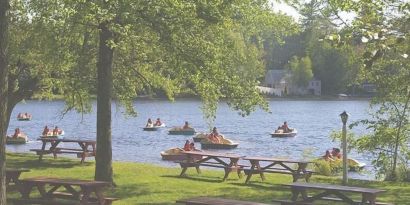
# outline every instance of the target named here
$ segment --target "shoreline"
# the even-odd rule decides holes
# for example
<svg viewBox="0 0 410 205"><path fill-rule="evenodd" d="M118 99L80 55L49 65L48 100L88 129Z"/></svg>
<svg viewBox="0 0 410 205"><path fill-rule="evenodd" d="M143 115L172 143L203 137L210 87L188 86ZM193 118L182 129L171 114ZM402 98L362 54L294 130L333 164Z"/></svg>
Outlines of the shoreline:
<svg viewBox="0 0 410 205"><path fill-rule="evenodd" d="M268 101L370 101L373 97L359 96L353 96L345 98L341 98L337 96L289 96L285 97L267 96L263 97ZM165 97L155 96L140 96L136 98L135 97L134 101L165 101L174 102ZM64 101L64 96L56 95L49 99L44 99L37 97L33 97L25 101ZM179 101L190 100L201 101L200 97L192 96L181 96L179 97L175 97L174 101ZM96 96L91 96L90 100L94 101L96 100ZM226 102L226 99L221 99L220 102ZM118 100L113 99L114 102Z"/></svg>

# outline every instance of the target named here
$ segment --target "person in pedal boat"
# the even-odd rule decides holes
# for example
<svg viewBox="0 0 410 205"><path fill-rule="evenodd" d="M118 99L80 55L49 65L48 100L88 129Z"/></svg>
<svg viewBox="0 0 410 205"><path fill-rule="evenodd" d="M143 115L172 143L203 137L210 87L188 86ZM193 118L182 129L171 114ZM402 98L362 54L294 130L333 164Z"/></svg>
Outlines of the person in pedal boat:
<svg viewBox="0 0 410 205"><path fill-rule="evenodd" d="M336 148L333 148L331 152L332 157L334 158L341 159L342 157L340 149Z"/></svg>
<svg viewBox="0 0 410 205"><path fill-rule="evenodd" d="M330 151L328 149L323 157L324 160L329 161L334 161L334 160Z"/></svg>
<svg viewBox="0 0 410 205"><path fill-rule="evenodd" d="M57 136L57 135L61 134L61 130L57 127L59 126L55 126L55 128L53 130L53 136Z"/></svg>
<svg viewBox="0 0 410 205"><path fill-rule="evenodd" d="M212 131L209 135L208 137L211 142L216 143L220 143L219 134L216 127L214 127Z"/></svg>
<svg viewBox="0 0 410 205"><path fill-rule="evenodd" d="M14 138L20 137L21 133L20 129L18 127L17 129L16 127L15 132L12 136Z"/></svg>
<svg viewBox="0 0 410 205"><path fill-rule="evenodd" d="M31 114L29 114L26 112L23 117L26 118L31 118Z"/></svg>
<svg viewBox="0 0 410 205"><path fill-rule="evenodd" d="M44 127L44 129L42 133L43 136L47 136L47 135L49 131L49 129L47 125Z"/></svg>
<svg viewBox="0 0 410 205"><path fill-rule="evenodd" d="M190 151L201 151L195 148L195 144L196 143L192 142L190 144Z"/></svg>
<svg viewBox="0 0 410 205"><path fill-rule="evenodd" d="M185 140L187 141L185 142L183 150L186 151L191 151L190 143L189 140Z"/></svg>
<svg viewBox="0 0 410 205"><path fill-rule="evenodd" d="M187 129L191 128L189 125L188 121L185 121L185 123L182 129Z"/></svg>
<svg viewBox="0 0 410 205"><path fill-rule="evenodd" d="M292 131L291 130L288 126L286 120L282 126L281 125L281 129L282 129L284 133L288 133Z"/></svg>
<svg viewBox="0 0 410 205"><path fill-rule="evenodd" d="M162 121L161 123L160 118L157 118L155 125L156 126L161 126L162 125Z"/></svg>
<svg viewBox="0 0 410 205"><path fill-rule="evenodd" d="M151 119L149 118L147 122L146 127L153 127L153 123Z"/></svg>

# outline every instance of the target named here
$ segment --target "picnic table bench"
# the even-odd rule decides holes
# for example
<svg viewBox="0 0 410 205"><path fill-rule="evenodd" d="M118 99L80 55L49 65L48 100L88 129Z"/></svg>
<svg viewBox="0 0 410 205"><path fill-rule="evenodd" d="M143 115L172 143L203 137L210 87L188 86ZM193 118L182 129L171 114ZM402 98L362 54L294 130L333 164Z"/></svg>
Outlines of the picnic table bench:
<svg viewBox="0 0 410 205"><path fill-rule="evenodd" d="M11 184L9 183L14 183L14 185L18 185L19 181L19 178L22 172L27 172L31 171L29 169L21 168L6 168L6 185L8 186Z"/></svg>
<svg viewBox="0 0 410 205"><path fill-rule="evenodd" d="M29 178L20 180L19 187L19 191L21 194L22 198L16 199L12 199L13 203L17 205L35 204L64 205L68 204L83 205L110 205L114 201L119 199L115 198L105 197L103 193L103 188L108 187L111 183L100 181L86 180L68 179L41 177L34 178ZM40 193L40 197L32 198L30 196L35 186ZM60 201L56 199L65 199L65 201ZM59 191L59 189L63 189L63 191Z"/></svg>
<svg viewBox="0 0 410 205"><path fill-rule="evenodd" d="M92 140L87 140L67 139L63 139L43 138L39 138L38 140L42 141L42 145L41 149L30 149L30 151L34 151L38 156L39 154L39 161L41 161L44 154L53 154L54 158L57 158L57 154L76 154L78 158L81 158L81 163L83 163L84 162L86 157L95 157L96 153L96 141ZM81 147L77 148L73 148L59 147L58 146L61 142L66 143L74 143L79 145ZM47 150L46 147L49 142L50 146Z"/></svg>
<svg viewBox="0 0 410 205"><path fill-rule="evenodd" d="M248 183L251 178L253 174L259 174L262 180L266 180L265 179L264 173L271 173L290 174L293 178L293 182L295 182L299 179L304 178L307 183L314 172L306 169L308 164L313 162L300 160L282 159L278 158L262 157L244 157L243 160L248 160L252 166L248 169L244 169L244 171L247 176L245 183ZM296 165L296 168L292 168L291 164ZM262 166L261 163L268 163Z"/></svg>
<svg viewBox="0 0 410 205"><path fill-rule="evenodd" d="M284 186L290 186L292 194L291 201L277 200L272 200L278 202L279 202L283 205L306 202L313 204L313 202L319 200L338 201L353 205L391 205L390 203L386 203L376 202L377 195L380 193L385 192L385 190L374 189L358 187L346 186L334 185L330 184L308 183L303 183L295 182L292 184L287 184ZM360 201L356 201L349 196L344 193L352 193L361 194L362 200ZM309 190L316 190L320 192L310 196L309 196L307 192ZM302 197L298 200L299 195ZM335 197L329 197L333 195Z"/></svg>
<svg viewBox="0 0 410 205"><path fill-rule="evenodd" d="M175 202L188 205L269 205L267 204L254 202L244 201L234 200L230 199L226 199L210 197L197 197L193 198L178 200Z"/></svg>
<svg viewBox="0 0 410 205"><path fill-rule="evenodd" d="M239 178L242 178L241 172L245 165L238 165L238 161L241 157L241 156L233 154L220 153L203 151L184 151L183 153L187 155L187 160L179 161L174 162L179 163L182 169L180 176L185 176L188 168L192 167L196 168L198 174L201 174L200 166L205 166L217 168L223 168L225 172L223 179L224 182L228 177L231 172L237 172ZM199 155L203 159L197 160ZM229 162L225 161L229 160Z"/></svg>

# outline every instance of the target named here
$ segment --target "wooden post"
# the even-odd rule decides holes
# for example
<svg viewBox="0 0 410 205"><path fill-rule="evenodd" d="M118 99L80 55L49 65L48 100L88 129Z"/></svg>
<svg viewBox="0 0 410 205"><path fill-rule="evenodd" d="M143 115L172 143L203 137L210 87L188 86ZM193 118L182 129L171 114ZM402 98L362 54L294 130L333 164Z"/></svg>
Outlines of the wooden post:
<svg viewBox="0 0 410 205"><path fill-rule="evenodd" d="M343 185L347 185L348 181L348 175L347 177L348 172L347 157L347 131L346 126L347 120L349 115L348 115L345 110L344 112L340 114L343 123L342 134L342 139L343 157L343 179L342 183Z"/></svg>

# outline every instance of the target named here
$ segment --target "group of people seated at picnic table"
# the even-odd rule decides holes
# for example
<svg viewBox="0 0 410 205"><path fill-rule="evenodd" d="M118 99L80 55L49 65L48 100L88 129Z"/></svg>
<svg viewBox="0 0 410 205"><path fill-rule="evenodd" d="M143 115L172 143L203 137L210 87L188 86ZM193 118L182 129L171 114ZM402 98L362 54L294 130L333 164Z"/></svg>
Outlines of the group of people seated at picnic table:
<svg viewBox="0 0 410 205"><path fill-rule="evenodd" d="M59 126L55 126L55 127L52 131L52 135L55 136L62 134L62 130L57 127ZM50 131L47 125L44 127L44 129L42 133L43 136L47 136L48 135Z"/></svg>
<svg viewBox="0 0 410 205"><path fill-rule="evenodd" d="M339 160L343 157L342 156L341 152L339 148L334 148L330 151L331 150L326 150L326 152L324 156L323 157L324 160L329 161Z"/></svg>
<svg viewBox="0 0 410 205"><path fill-rule="evenodd" d="M20 119L27 118L31 118L32 116L32 115L26 112L27 113L19 113L17 116L17 118L22 118Z"/></svg>
<svg viewBox="0 0 410 205"><path fill-rule="evenodd" d="M211 133L207 136L210 141L217 144L220 144L221 142L219 137L220 135L216 127L213 127L213 129Z"/></svg>
<svg viewBox="0 0 410 205"><path fill-rule="evenodd" d="M184 151L201 151L197 149L196 150L194 142L189 142L191 141L187 140L186 141L183 148Z"/></svg>
<svg viewBox="0 0 410 205"><path fill-rule="evenodd" d="M146 127L148 127L161 126L163 124L160 119L161 118L157 118L156 122L154 124L151 119L150 117L147 122Z"/></svg>

